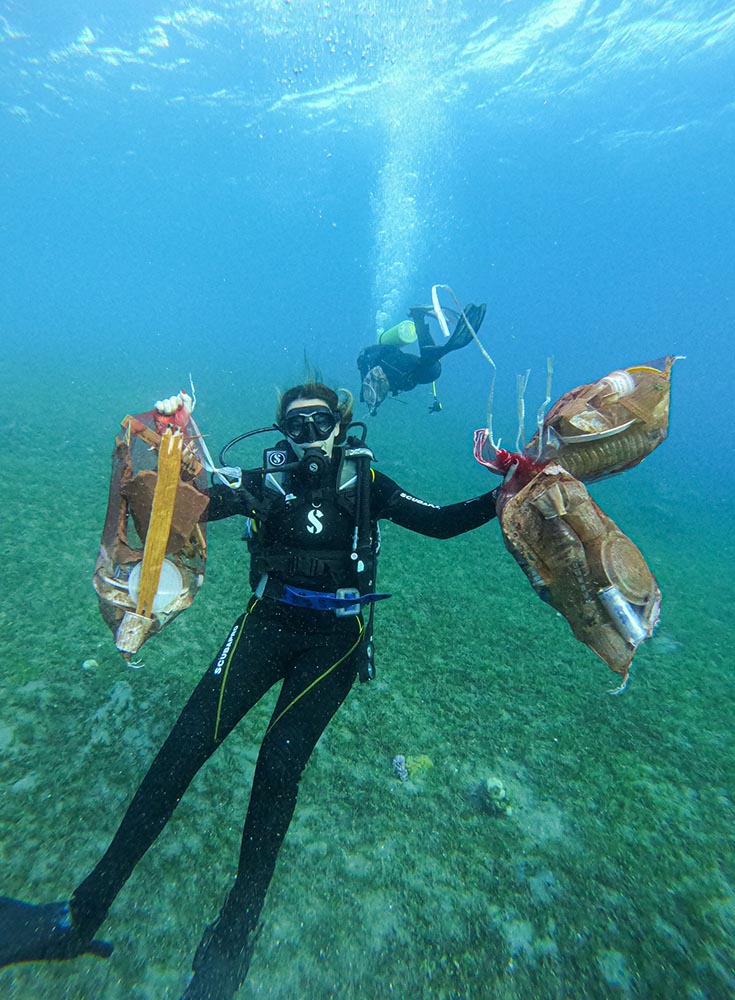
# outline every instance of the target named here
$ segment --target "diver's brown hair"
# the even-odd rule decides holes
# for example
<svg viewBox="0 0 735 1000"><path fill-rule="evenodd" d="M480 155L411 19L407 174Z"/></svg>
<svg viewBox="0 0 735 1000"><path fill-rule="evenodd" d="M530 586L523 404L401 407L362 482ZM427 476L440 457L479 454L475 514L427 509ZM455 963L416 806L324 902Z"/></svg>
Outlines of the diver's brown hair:
<svg viewBox="0 0 735 1000"><path fill-rule="evenodd" d="M348 426L352 418L354 400L352 394L349 390L341 388L336 391L320 382L310 381L292 387L280 394L276 414L276 424L280 427L284 416L290 406L299 399L321 399L340 419L340 430L335 443L340 444L345 439Z"/></svg>

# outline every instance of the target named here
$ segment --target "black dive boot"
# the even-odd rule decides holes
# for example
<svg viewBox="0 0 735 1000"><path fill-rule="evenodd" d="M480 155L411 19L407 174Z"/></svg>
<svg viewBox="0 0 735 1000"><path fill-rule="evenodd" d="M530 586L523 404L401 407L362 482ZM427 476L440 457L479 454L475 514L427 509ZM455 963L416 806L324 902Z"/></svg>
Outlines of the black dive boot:
<svg viewBox="0 0 735 1000"><path fill-rule="evenodd" d="M36 905L6 897L0 897L0 966L33 961L70 959L86 953L108 959L114 947L108 942L91 939L81 934L73 922L69 902Z"/></svg>
<svg viewBox="0 0 735 1000"><path fill-rule="evenodd" d="M225 925L221 915L214 923L208 926L196 951L193 963L194 974L180 1000L232 1000L246 978L255 942L256 935L254 931L249 932L243 921Z"/></svg>

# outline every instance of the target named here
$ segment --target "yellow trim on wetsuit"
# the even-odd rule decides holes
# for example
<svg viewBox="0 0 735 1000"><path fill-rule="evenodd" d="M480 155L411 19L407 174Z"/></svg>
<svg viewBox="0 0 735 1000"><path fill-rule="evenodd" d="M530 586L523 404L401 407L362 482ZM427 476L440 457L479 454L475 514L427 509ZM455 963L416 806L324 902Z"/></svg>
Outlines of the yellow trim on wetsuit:
<svg viewBox="0 0 735 1000"><path fill-rule="evenodd" d="M323 673L316 678L287 705L269 725L266 731L264 738L268 736L277 723L282 719L285 714L293 708L295 704L331 673L335 669L347 659L357 648L361 642L364 631L364 624L361 618L358 617L359 630L357 640L345 654L336 661Z"/></svg>
<svg viewBox="0 0 735 1000"><path fill-rule="evenodd" d="M221 715L226 683L232 658L239 644L240 639L243 635L247 619L259 600L256 598L249 604L243 617L239 632L228 653L225 663L225 668L222 677L214 731L214 742L218 740L219 727L221 719Z"/></svg>

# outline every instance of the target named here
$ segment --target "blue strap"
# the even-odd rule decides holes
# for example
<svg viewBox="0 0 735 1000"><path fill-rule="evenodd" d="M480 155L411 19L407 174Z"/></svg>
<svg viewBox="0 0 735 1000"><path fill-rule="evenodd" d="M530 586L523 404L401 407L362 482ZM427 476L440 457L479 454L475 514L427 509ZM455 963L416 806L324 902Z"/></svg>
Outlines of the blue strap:
<svg viewBox="0 0 735 1000"><path fill-rule="evenodd" d="M298 607L324 611L335 611L339 609L352 607L356 604L371 604L377 601L389 598L392 595L385 593L374 593L344 597L339 597L334 593L328 593L293 587L285 583L283 590L283 594L277 599L282 603Z"/></svg>

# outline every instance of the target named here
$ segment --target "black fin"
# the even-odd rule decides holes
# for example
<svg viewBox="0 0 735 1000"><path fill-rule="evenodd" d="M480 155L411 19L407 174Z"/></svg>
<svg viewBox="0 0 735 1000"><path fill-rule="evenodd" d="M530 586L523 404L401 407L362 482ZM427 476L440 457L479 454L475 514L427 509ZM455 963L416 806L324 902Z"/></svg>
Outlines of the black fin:
<svg viewBox="0 0 735 1000"><path fill-rule="evenodd" d="M32 961L70 959L86 953L108 959L114 949L110 943L98 940L84 940L73 925L69 904L64 902L38 905L6 897L0 897L0 966Z"/></svg>
<svg viewBox="0 0 735 1000"><path fill-rule="evenodd" d="M438 359L451 352L467 346L473 338L472 333L463 316L460 316L458 323L449 338L442 344L422 350L422 357ZM482 324L486 311L486 304L477 305L471 304L466 307L465 312L467 319L476 333Z"/></svg>

